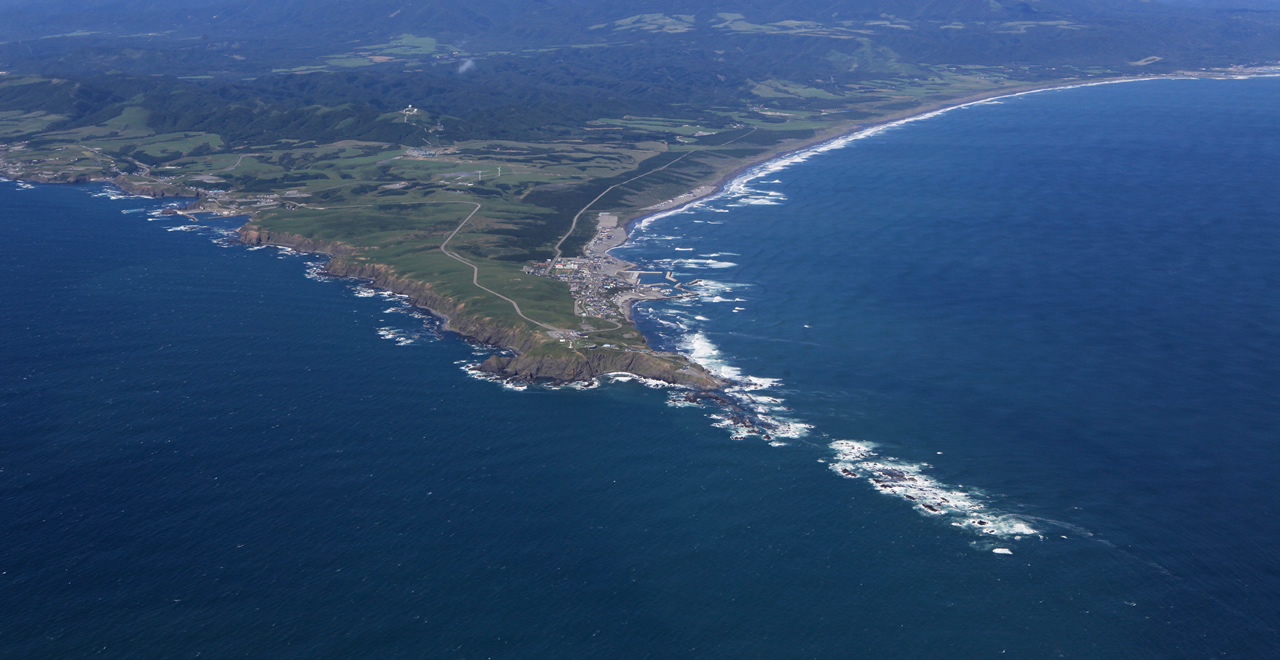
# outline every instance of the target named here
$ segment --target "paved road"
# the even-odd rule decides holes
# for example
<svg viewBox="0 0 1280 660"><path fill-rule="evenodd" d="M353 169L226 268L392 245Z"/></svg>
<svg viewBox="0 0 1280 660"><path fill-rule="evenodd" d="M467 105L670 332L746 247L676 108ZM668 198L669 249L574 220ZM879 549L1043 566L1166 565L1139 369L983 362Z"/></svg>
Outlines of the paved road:
<svg viewBox="0 0 1280 660"><path fill-rule="evenodd" d="M581 215L585 212L600 199L617 187L627 184L650 174L663 170L693 153L698 153L695 151L690 151L673 160L667 164L644 173L632 178L609 187L580 210L574 217L568 231L557 243L554 248L555 252L555 256L550 262L550 268L554 268L555 263L562 257L561 246L574 231L577 223Z"/></svg>
<svg viewBox="0 0 1280 660"><path fill-rule="evenodd" d="M622 186L659 171L663 170L690 155L699 153L704 150L692 150L664 165L612 186L608 188L581 209L574 217L568 231L557 243L554 248L555 256L550 262L551 269L562 255L561 246L574 231L581 215L603 197L617 187ZM747 133L727 141L719 146L725 146L754 133L757 129L753 127Z"/></svg>
<svg viewBox="0 0 1280 660"><path fill-rule="evenodd" d="M459 202L473 204L475 207L471 213L467 215L442 244L439 249L448 256L460 262L469 266L473 269L473 285L497 297L510 303L518 316L527 321L550 331L562 331L561 329L532 319L525 315L521 310L517 302L478 283L478 267L474 264L447 249L448 244L465 225L481 208L481 204L473 202Z"/></svg>

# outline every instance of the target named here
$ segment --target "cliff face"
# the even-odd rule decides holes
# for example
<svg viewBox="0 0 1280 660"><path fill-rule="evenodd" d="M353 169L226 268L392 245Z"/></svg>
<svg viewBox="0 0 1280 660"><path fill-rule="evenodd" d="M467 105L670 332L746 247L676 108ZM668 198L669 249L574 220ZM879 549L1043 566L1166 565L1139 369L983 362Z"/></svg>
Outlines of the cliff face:
<svg viewBox="0 0 1280 660"><path fill-rule="evenodd" d="M700 390L721 388L726 385L701 368L676 355L648 354L632 351L590 349L580 352L548 357L521 355L514 357L492 356L481 365L480 369L488 373L528 381L549 380L555 382L571 382L588 380L604 374L622 372Z"/></svg>
<svg viewBox="0 0 1280 660"><path fill-rule="evenodd" d="M339 277L349 277L368 280L377 288L408 296L413 304L426 308L444 319L446 329L486 344L508 348L521 352L527 351L543 342L535 335L515 328L505 327L483 318L472 317L461 313L457 303L451 298L438 294L426 283L399 276L385 265L334 258L326 268L327 273Z"/></svg>
<svg viewBox="0 0 1280 660"><path fill-rule="evenodd" d="M358 249L338 242L313 240L297 234L278 233L258 229L250 223L245 225L239 229L240 241L250 246L265 245L287 247L304 252L312 252L328 254L336 258L348 256L358 253Z"/></svg>
<svg viewBox="0 0 1280 660"><path fill-rule="evenodd" d="M289 247L300 251L326 253L334 256L325 269L333 276L368 280L377 288L408 296L413 304L423 307L444 318L446 328L463 336L489 345L512 349L518 353L516 357L491 356L479 369L488 373L529 382L537 381L570 382L588 380L609 373L622 372L696 389L716 389L726 385L698 366L679 355L608 349L563 350L544 332L505 326L492 320L464 313L453 299L439 294L427 283L400 276L387 266L346 258L359 253L358 249L340 243L310 239L300 235L270 232L256 227L249 223L239 230L242 242L251 245L271 245Z"/></svg>

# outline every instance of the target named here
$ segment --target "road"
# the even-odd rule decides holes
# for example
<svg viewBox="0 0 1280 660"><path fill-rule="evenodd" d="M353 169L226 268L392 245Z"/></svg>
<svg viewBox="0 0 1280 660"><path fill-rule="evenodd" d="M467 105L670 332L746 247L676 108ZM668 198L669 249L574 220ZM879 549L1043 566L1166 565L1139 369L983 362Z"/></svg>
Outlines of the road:
<svg viewBox="0 0 1280 660"><path fill-rule="evenodd" d="M482 285L478 281L478 267L471 262L448 250L447 245L467 223L480 209L483 205L473 202L458 202L473 204L475 207L471 213L466 216L441 245L439 249L446 255L460 262L469 266L473 269L473 285L511 304L519 317L527 321L550 331L563 332L562 329L537 321L525 315L520 308L517 302L497 292Z"/></svg>
<svg viewBox="0 0 1280 660"><path fill-rule="evenodd" d="M581 209L574 217L568 232L554 245L555 256L549 263L549 271L562 256L561 246L575 230L579 217L598 201L614 189L659 171L663 170L690 155L699 153L704 150L692 150L664 165L612 186L608 188ZM753 127L747 133L727 141L719 146L725 146L754 133L757 129Z"/></svg>

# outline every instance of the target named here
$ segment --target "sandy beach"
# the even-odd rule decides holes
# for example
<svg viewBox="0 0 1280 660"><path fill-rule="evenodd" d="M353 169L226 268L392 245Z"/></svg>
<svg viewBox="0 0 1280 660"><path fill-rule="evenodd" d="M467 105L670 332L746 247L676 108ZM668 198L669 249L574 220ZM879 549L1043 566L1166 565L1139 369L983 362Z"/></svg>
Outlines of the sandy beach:
<svg viewBox="0 0 1280 660"><path fill-rule="evenodd" d="M1069 80L1043 84L1009 86L959 98L930 102L926 99L921 106L889 114L874 121L856 121L835 125L802 142L782 146L755 161L724 170L712 185L703 185L675 198L641 209L642 213L625 220L622 228L628 233L639 223L682 210L689 206L723 193L740 180L745 181L816 153L844 146L852 141L892 127L970 106L1028 94L1101 85L1172 79L1278 77L1277 67L1261 67L1257 69L1181 72L1160 75L1119 77L1093 80Z"/></svg>

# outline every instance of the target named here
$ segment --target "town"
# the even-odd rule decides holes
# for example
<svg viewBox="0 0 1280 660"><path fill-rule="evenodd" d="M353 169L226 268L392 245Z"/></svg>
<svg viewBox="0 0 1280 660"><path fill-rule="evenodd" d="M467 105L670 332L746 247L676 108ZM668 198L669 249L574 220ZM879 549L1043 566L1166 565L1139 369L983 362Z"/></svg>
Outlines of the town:
<svg viewBox="0 0 1280 660"><path fill-rule="evenodd" d="M637 301L676 298L695 295L688 287L697 284L699 280L681 283L669 272L634 270L635 264L614 257L607 252L624 243L627 235L616 214L599 213L596 234L584 249L582 257L550 259L525 267L524 272L567 282L574 300L574 312L579 316L600 318L617 323L631 321L631 306ZM645 275L663 275L663 281L655 283L641 282Z"/></svg>

